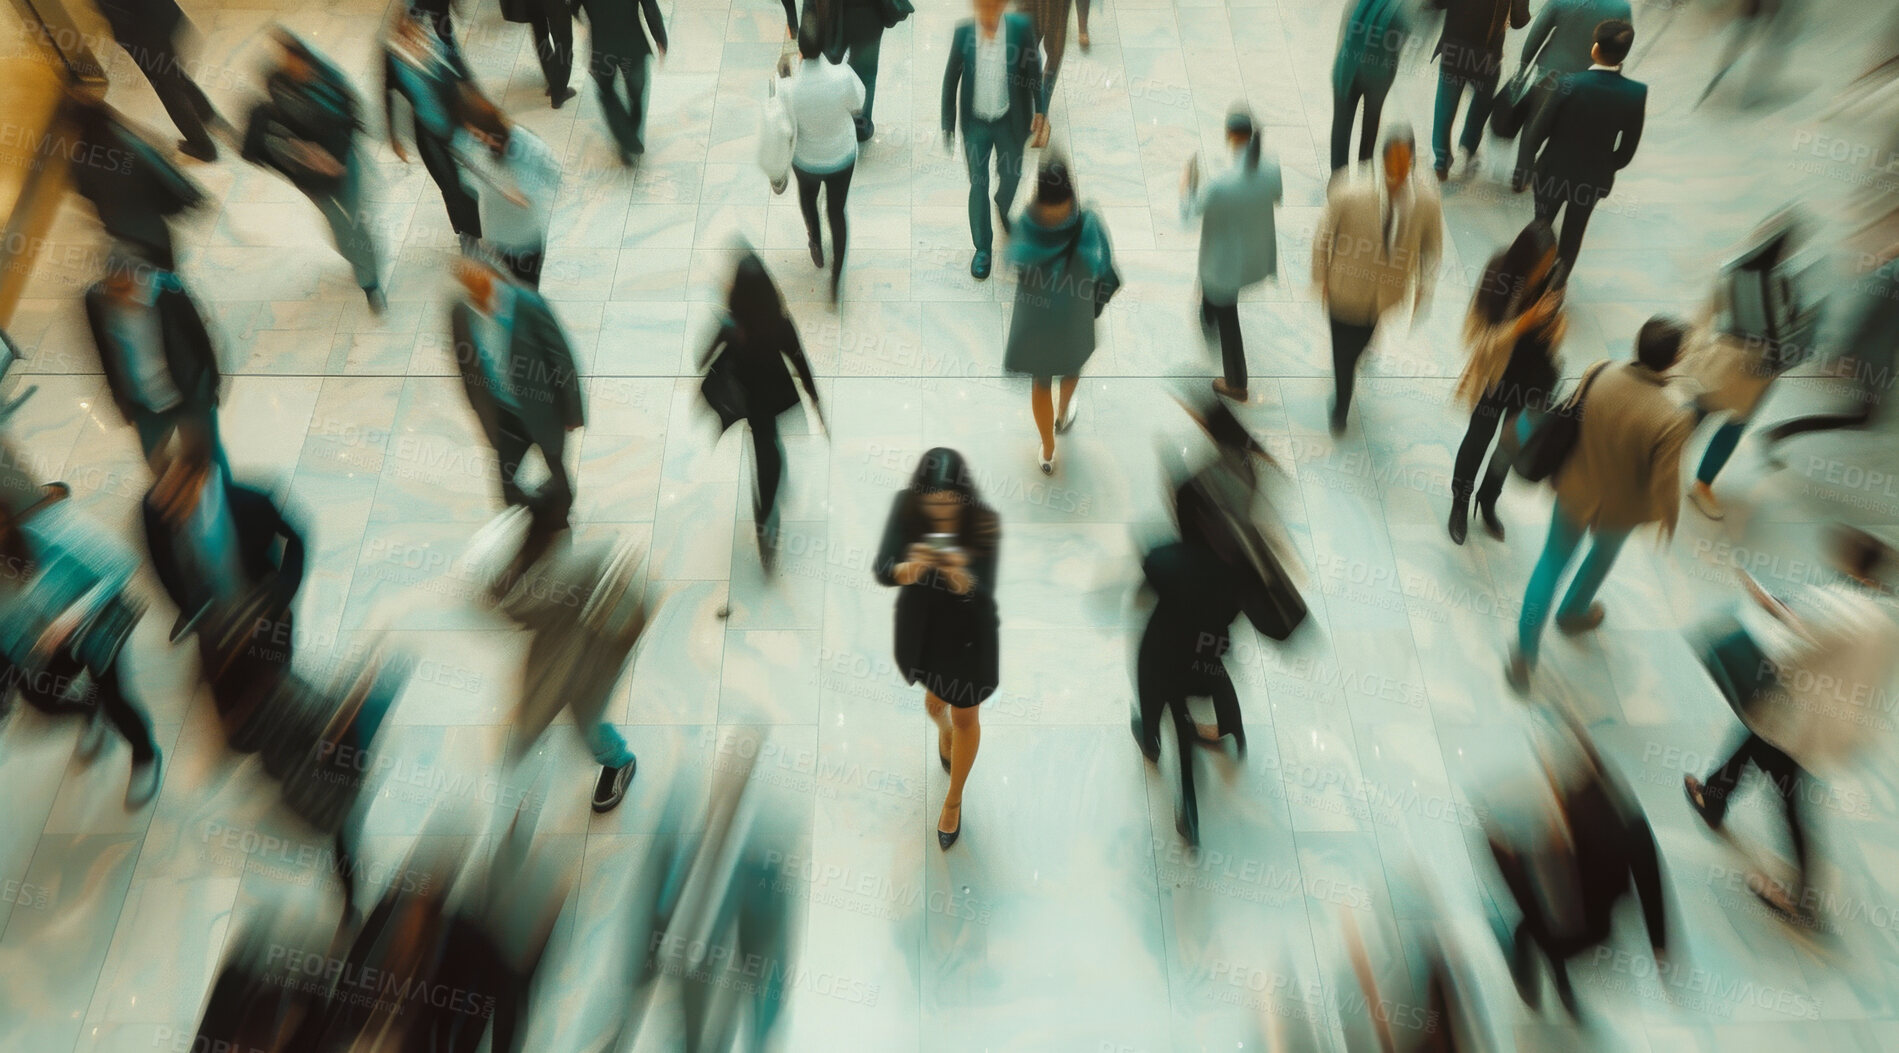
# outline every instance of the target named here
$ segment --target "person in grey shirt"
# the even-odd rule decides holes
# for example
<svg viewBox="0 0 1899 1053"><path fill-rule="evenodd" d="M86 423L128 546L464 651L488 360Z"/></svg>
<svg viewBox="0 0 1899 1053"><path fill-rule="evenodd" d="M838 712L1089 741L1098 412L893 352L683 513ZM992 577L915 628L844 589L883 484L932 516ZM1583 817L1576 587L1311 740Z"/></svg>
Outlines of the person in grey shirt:
<svg viewBox="0 0 1899 1053"><path fill-rule="evenodd" d="M1261 137L1248 110L1236 106L1225 119L1226 141L1234 156L1230 167L1200 186L1197 160L1185 172L1183 210L1189 216L1202 216L1199 262L1203 324L1218 331L1225 376L1213 381L1213 390L1225 397L1245 402L1247 395L1247 371L1238 314L1239 291L1277 275L1277 253L1274 209L1283 198L1283 185L1278 162L1262 157Z"/></svg>
<svg viewBox="0 0 1899 1053"><path fill-rule="evenodd" d="M1534 123L1535 116L1550 102L1561 77L1590 69L1595 27L1605 20L1633 21L1630 0L1549 0L1536 15L1524 38L1520 64L1533 64L1525 129ZM1535 153L1530 135L1520 135L1511 189L1518 192L1526 189Z"/></svg>

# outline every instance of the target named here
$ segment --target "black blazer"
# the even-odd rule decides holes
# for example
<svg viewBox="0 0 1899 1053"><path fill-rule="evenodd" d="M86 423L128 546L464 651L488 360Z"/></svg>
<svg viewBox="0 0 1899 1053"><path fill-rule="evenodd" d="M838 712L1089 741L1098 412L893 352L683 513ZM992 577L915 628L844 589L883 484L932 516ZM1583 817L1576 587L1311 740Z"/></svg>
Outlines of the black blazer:
<svg viewBox="0 0 1899 1053"><path fill-rule="evenodd" d="M168 217L198 205L206 198L203 189L180 171L156 149L116 120L102 114L81 131L83 151L70 167L75 188L92 203L104 228L114 239L136 246L154 263L167 271L176 267Z"/></svg>
<svg viewBox="0 0 1899 1053"><path fill-rule="evenodd" d="M136 43L169 45L172 36L184 16L175 0L99 0L97 6L111 28L115 39L123 45ZM134 58L146 60L140 62L141 67L151 60L135 53Z"/></svg>
<svg viewBox="0 0 1899 1053"><path fill-rule="evenodd" d="M1241 589L1234 573L1212 551L1200 545L1178 540L1149 552L1142 565L1143 574L1158 598L1140 642L1137 663L1137 678L1142 692L1157 691L1171 697L1201 697L1211 693L1215 684L1229 678L1221 659L1227 649L1231 625L1241 612Z"/></svg>
<svg viewBox="0 0 1899 1053"><path fill-rule="evenodd" d="M781 315L771 332L754 335L744 332L729 318L724 321L709 347L701 368L710 372L731 371L739 388L744 392L746 417L775 417L799 406L799 397L791 373L786 367L787 359L814 404L818 402L813 376L795 326L790 319Z"/></svg>
<svg viewBox="0 0 1899 1053"><path fill-rule="evenodd" d="M155 307L159 315L159 329L171 378L183 398L180 410L189 413L208 412L218 404L221 375L213 345L195 301L183 290L169 287L160 292ZM86 311L109 390L122 415L129 423L145 411L132 397L131 381L125 374L108 313L111 299L102 282L93 284L85 294Z"/></svg>
<svg viewBox="0 0 1899 1053"><path fill-rule="evenodd" d="M241 563L253 586L273 580L283 604L288 605L299 589L304 571L305 547L302 536L283 515L268 493L227 480L225 484L226 503L232 517ZM176 531L159 512L149 491L142 507L146 537L154 568L167 594L182 613L194 613L207 602L225 598L209 595L206 583L193 580L175 556Z"/></svg>
<svg viewBox="0 0 1899 1053"><path fill-rule="evenodd" d="M242 156L249 162L273 167L305 192L332 190L336 181L326 177L314 177L288 164L271 149L270 141L273 136L292 138L323 148L340 164L348 166L355 133L361 126L359 101L342 72L324 59L313 57L314 76L307 82L296 82L279 70L268 75L266 85L268 98L251 112L243 143Z"/></svg>
<svg viewBox="0 0 1899 1053"><path fill-rule="evenodd" d="M496 364L498 372L514 384L515 413L532 441L545 447L559 441L563 430L584 425L581 385L569 343L545 300L534 291L516 285L513 326L508 361ZM473 337L477 315L474 305L463 297L450 310L453 350L471 405L491 445L496 441L504 408L492 390L480 356L485 352Z"/></svg>
<svg viewBox="0 0 1899 1053"><path fill-rule="evenodd" d="M968 570L975 580L969 593L959 596L937 581L935 571L928 572L915 583L899 587L894 627L895 657L900 673L912 684L928 673L942 679L960 697L944 699L960 706L980 701L994 690L999 680L999 617L995 598L1000 526L996 524L997 535L985 546L970 546ZM884 586L898 586L894 568L903 561L909 546L921 540L921 534L902 515L906 492L899 492L892 507L873 567L874 578Z"/></svg>
<svg viewBox="0 0 1899 1053"><path fill-rule="evenodd" d="M1025 14L1004 14L998 30L1005 37L1005 58L1011 67L1007 75L1009 108L1008 118L1016 135L1026 141L1034 115L1046 111L1041 61L1031 22ZM974 73L976 62L976 27L973 20L964 20L955 29L945 72L941 103L941 122L944 136L954 136L959 115L965 125L973 119Z"/></svg>
<svg viewBox="0 0 1899 1053"><path fill-rule="evenodd" d="M1446 12L1444 24L1437 51L1446 73L1474 80L1491 80L1499 77L1506 33L1511 28L1521 29L1530 23L1530 15L1527 0L1431 0L1431 6Z"/></svg>
<svg viewBox="0 0 1899 1053"><path fill-rule="evenodd" d="M659 49L667 47L667 37L661 14L656 0L572 0L574 13L584 12L592 30L592 47L594 55L639 58L652 53L655 44ZM646 26L640 26L642 15Z"/></svg>
<svg viewBox="0 0 1899 1053"><path fill-rule="evenodd" d="M1534 169L1537 182L1554 184L1555 192L1567 195L1583 187L1593 188L1594 197L1605 196L1613 186L1616 173L1632 161L1643 132L1647 86L1613 70L1590 70L1562 77L1550 104L1540 110L1528 133L1536 156Z"/></svg>

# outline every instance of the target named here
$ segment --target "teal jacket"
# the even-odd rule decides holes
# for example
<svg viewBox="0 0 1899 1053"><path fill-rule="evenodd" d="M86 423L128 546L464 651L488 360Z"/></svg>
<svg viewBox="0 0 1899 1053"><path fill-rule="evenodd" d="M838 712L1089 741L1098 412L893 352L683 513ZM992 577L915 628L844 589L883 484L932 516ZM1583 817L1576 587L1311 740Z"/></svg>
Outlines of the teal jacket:
<svg viewBox="0 0 1899 1053"><path fill-rule="evenodd" d="M1008 119L1015 134L1026 141L1034 115L1045 111L1041 58L1030 21L1026 16L1012 13L1003 15L1000 31L1005 36L1005 58L1008 63ZM973 20L965 20L956 26L946 66L942 92L942 129L945 137L953 137L959 116L966 125L972 119L976 57L976 28Z"/></svg>
<svg viewBox="0 0 1899 1053"><path fill-rule="evenodd" d="M1413 29L1413 16L1409 0L1348 0L1341 24L1339 47L1333 68L1332 83L1335 94L1344 95L1361 73L1368 80L1367 87L1373 90L1388 89L1395 79L1400 60L1408 46Z"/></svg>

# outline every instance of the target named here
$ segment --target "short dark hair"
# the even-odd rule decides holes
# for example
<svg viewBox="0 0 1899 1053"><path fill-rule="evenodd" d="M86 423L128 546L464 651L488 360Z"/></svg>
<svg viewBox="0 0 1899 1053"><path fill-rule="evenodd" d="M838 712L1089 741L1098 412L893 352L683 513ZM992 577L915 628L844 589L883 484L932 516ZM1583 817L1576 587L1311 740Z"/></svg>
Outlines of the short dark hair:
<svg viewBox="0 0 1899 1053"><path fill-rule="evenodd" d="M1676 363L1686 332L1686 327L1678 320L1662 315L1656 315L1644 323L1636 338L1636 357L1640 363L1658 372L1666 370Z"/></svg>
<svg viewBox="0 0 1899 1053"><path fill-rule="evenodd" d="M1593 43L1608 64L1619 65L1625 60L1632 48L1634 40L1634 28L1627 20L1611 19L1599 23L1594 30Z"/></svg>
<svg viewBox="0 0 1899 1053"><path fill-rule="evenodd" d="M801 57L807 60L818 58L823 52L819 20L813 10L807 9L800 23L797 35L797 45Z"/></svg>
<svg viewBox="0 0 1899 1053"><path fill-rule="evenodd" d="M1065 162L1058 159L1045 162L1039 169L1036 192L1036 203L1044 205L1058 205L1072 201L1075 195L1071 177Z"/></svg>

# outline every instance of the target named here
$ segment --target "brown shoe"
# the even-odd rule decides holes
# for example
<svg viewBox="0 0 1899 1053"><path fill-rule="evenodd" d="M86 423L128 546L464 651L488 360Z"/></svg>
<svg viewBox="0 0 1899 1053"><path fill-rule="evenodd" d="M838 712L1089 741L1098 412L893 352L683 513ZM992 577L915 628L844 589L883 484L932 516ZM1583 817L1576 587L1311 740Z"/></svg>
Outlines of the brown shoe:
<svg viewBox="0 0 1899 1053"><path fill-rule="evenodd" d="M1558 629L1568 635L1576 635L1596 629L1604 620L1606 612L1602 603L1594 602L1582 616L1571 618L1557 617L1556 624Z"/></svg>

